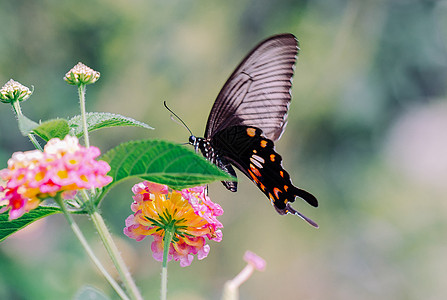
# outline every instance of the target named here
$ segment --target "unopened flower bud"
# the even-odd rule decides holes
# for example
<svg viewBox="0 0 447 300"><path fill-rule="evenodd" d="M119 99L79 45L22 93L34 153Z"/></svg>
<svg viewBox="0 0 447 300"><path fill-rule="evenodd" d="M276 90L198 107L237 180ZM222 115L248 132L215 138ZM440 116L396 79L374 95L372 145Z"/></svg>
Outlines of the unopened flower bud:
<svg viewBox="0 0 447 300"><path fill-rule="evenodd" d="M30 89L16 81L12 79L10 79L0 90L0 101L4 103L9 103L17 101L23 101L29 98L32 93Z"/></svg>
<svg viewBox="0 0 447 300"><path fill-rule="evenodd" d="M69 72L68 71L64 77L65 81L70 84L79 86L81 84L86 84L84 85L90 84L95 82L99 79L100 75L100 73L92 69L80 62L72 68Z"/></svg>
<svg viewBox="0 0 447 300"><path fill-rule="evenodd" d="M252 252L247 250L244 255L244 260L249 264L253 266L256 270L260 271L264 271L266 266L266 264L265 260L261 257Z"/></svg>

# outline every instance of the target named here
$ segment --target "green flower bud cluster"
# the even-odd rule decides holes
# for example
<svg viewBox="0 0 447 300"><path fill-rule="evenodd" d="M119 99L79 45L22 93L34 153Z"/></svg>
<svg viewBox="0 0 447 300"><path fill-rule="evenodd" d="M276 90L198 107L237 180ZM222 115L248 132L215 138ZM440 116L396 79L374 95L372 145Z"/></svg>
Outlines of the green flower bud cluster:
<svg viewBox="0 0 447 300"><path fill-rule="evenodd" d="M100 73L92 69L80 62L72 68L64 77L64 79L67 83L78 86L82 84L86 85L89 84L96 82L99 78L100 77Z"/></svg>
<svg viewBox="0 0 447 300"><path fill-rule="evenodd" d="M4 103L12 103L18 101L24 101L30 97L32 93L30 89L16 81L12 79L10 79L0 90L0 101Z"/></svg>

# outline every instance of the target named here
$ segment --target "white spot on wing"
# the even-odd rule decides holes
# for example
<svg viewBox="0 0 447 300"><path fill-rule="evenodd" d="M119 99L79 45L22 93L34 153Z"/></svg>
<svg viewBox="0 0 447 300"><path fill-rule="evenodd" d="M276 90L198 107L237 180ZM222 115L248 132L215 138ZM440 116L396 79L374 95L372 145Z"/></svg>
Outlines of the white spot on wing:
<svg viewBox="0 0 447 300"><path fill-rule="evenodd" d="M252 158L260 162L261 163L265 163L265 160L261 157L257 155L252 155Z"/></svg>
<svg viewBox="0 0 447 300"><path fill-rule="evenodd" d="M250 161L257 167L260 169L264 168L263 167L261 163L257 160L252 157L250 157Z"/></svg>

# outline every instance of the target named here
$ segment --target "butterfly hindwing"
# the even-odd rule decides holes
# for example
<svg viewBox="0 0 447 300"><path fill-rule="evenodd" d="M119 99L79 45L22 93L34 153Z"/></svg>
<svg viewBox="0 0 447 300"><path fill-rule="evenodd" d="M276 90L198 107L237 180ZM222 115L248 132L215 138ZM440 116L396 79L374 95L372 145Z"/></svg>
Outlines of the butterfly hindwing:
<svg viewBox="0 0 447 300"><path fill-rule="evenodd" d="M291 181L288 173L282 166L282 158L274 149L274 145L272 141L262 136L262 132L259 128L246 126L231 126L217 133L211 142L211 146L215 149L219 149L219 155L229 160L240 170L252 180L264 194L268 197L275 208L281 215L289 213L298 214L288 203L294 202L297 195L314 207L318 205L316 198L309 193L294 186Z"/></svg>

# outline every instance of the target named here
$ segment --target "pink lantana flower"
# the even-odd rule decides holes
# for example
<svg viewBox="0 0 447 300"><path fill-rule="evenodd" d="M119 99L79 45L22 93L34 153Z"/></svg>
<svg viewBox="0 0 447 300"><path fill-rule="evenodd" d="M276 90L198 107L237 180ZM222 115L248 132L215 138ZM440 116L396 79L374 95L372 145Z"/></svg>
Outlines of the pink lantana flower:
<svg viewBox="0 0 447 300"><path fill-rule="evenodd" d="M190 266L195 254L199 260L204 259L210 251L210 246L206 243L207 239L219 242L223 239L220 228L224 227L216 218L224 213L219 205L212 202L206 194L205 187L196 187L179 191L171 190L165 185L145 181L135 185L132 189L134 194L131 208L134 213L127 218L124 233L129 237L140 241L150 234L154 239L151 246L154 259L162 262L163 256L165 229L170 227L174 229L174 235L169 249L168 260L179 261L181 267Z"/></svg>
<svg viewBox="0 0 447 300"><path fill-rule="evenodd" d="M110 170L110 166L106 162L94 160L100 155L100 150L95 147L86 148L80 145L77 138L66 135L63 141L57 138L49 140L42 152L38 150L14 153L8 161L8 167L0 171L0 178L7 183L0 188L4 193L1 200L6 201L7 205L0 210L2 213L10 208L9 219L15 219L32 209L36 208L43 199L53 197L60 193L64 199L72 199L78 190L102 187L110 183L112 178L106 175Z"/></svg>

